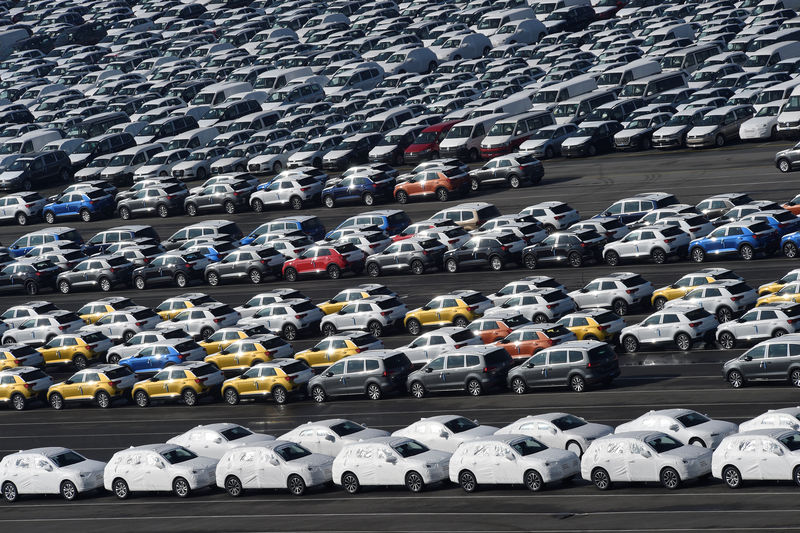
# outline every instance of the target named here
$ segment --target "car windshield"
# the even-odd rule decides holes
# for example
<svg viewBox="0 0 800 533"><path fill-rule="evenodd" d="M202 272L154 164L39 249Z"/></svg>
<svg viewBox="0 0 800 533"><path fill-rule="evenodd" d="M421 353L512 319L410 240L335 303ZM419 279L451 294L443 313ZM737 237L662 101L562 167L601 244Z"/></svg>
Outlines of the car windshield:
<svg viewBox="0 0 800 533"><path fill-rule="evenodd" d="M188 461L197 457L194 453L184 448L180 447L171 450L160 454L170 463L174 465L182 463Z"/></svg>
<svg viewBox="0 0 800 533"><path fill-rule="evenodd" d="M683 446L683 444L666 435L660 435L647 440L646 443L657 453L663 453Z"/></svg>
<svg viewBox="0 0 800 533"><path fill-rule="evenodd" d="M454 433L459 433L479 427L476 423L468 419L463 417L459 417L444 423L443 425L447 428Z"/></svg>
<svg viewBox="0 0 800 533"><path fill-rule="evenodd" d="M58 468L65 467L76 464L82 462L86 460L84 457L73 451L69 450L49 457L49 458Z"/></svg>
<svg viewBox="0 0 800 533"><path fill-rule="evenodd" d="M494 124L489 132L488 136L512 135L514 131L515 123L511 122L507 123L501 123L503 122Z"/></svg>
<svg viewBox="0 0 800 533"><path fill-rule="evenodd" d="M8 166L7 169L13 171L23 171L27 169L30 165L32 161L31 159L17 159Z"/></svg>
<svg viewBox="0 0 800 533"><path fill-rule="evenodd" d="M590 137L594 135L598 131L598 127L583 127L578 129L575 133L575 137Z"/></svg>
<svg viewBox="0 0 800 533"><path fill-rule="evenodd" d="M401 457L406 458L421 454L430 450L427 447L416 441L410 440L392 447Z"/></svg>
<svg viewBox="0 0 800 533"><path fill-rule="evenodd" d="M637 120L633 120L628 123L625 127L627 129L641 129L649 127L649 121L645 119L639 119Z"/></svg>
<svg viewBox="0 0 800 533"><path fill-rule="evenodd" d="M289 462L312 454L312 452L297 444L292 443L276 449L275 452L285 461Z"/></svg>
<svg viewBox="0 0 800 533"><path fill-rule="evenodd" d="M414 140L414 144L430 144L436 142L437 138L437 132L429 131L431 132L423 132L418 135Z"/></svg>
<svg viewBox="0 0 800 533"><path fill-rule="evenodd" d="M358 424L354 423L350 421L345 421L334 425L329 428L341 437L343 437L365 430L366 428Z"/></svg>
<svg viewBox="0 0 800 533"><path fill-rule="evenodd" d="M545 445L532 438L529 437L512 443L509 445L522 456L528 456L542 451L548 448Z"/></svg>
<svg viewBox="0 0 800 533"><path fill-rule="evenodd" d="M98 141L84 141L75 151L75 153L90 153L94 151L98 144Z"/></svg>
<svg viewBox="0 0 800 533"><path fill-rule="evenodd" d="M561 430L564 431L574 429L583 426L587 424L584 420L572 415L566 415L552 420L552 423Z"/></svg>
<svg viewBox="0 0 800 533"><path fill-rule="evenodd" d="M664 124L665 127L670 126L683 126L692 124L693 116L688 114L686 115L676 115L672 117L666 122Z"/></svg>
<svg viewBox="0 0 800 533"><path fill-rule="evenodd" d="M676 418L684 427L688 428L696 426L710 421L708 418L698 413L690 412L686 414Z"/></svg>
<svg viewBox="0 0 800 533"><path fill-rule="evenodd" d="M253 434L251 431L241 426L234 426L234 427L221 431L220 433L223 437L229 441L233 441Z"/></svg>
<svg viewBox="0 0 800 533"><path fill-rule="evenodd" d="M767 106L762 108L756 113L755 117L770 117L777 116L780 110L780 106Z"/></svg>
<svg viewBox="0 0 800 533"><path fill-rule="evenodd" d="M788 434L781 437L778 440L787 447L789 451L794 452L800 449L800 433L795 432Z"/></svg>
<svg viewBox="0 0 800 533"><path fill-rule="evenodd" d="M709 115L702 118L695 123L696 126L716 126L721 124L725 115Z"/></svg>
<svg viewBox="0 0 800 533"><path fill-rule="evenodd" d="M135 155L136 154L120 154L113 157L109 163L109 166L128 166L132 161Z"/></svg>
<svg viewBox="0 0 800 533"><path fill-rule="evenodd" d="M575 103L569 104L561 104L557 105L554 111L554 116L559 117L569 117L574 116L577 112L579 104Z"/></svg>
<svg viewBox="0 0 800 533"><path fill-rule="evenodd" d="M530 135L529 139L549 139L552 137L554 130L541 129L536 131Z"/></svg>

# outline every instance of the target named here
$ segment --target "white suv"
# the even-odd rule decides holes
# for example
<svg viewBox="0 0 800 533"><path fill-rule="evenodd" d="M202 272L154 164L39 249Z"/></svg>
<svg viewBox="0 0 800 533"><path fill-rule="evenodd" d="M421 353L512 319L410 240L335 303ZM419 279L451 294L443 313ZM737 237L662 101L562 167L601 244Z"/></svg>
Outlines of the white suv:
<svg viewBox="0 0 800 533"><path fill-rule="evenodd" d="M263 325L271 331L281 335L285 340L294 340L301 331L316 329L317 325L324 315L323 311L306 299L288 299L265 306L249 318L240 320L238 324L241 327Z"/></svg>
<svg viewBox="0 0 800 533"><path fill-rule="evenodd" d="M569 295L581 309L592 308L609 308L617 315L624 316L630 307L649 301L654 289L652 283L646 280L637 274L629 272L620 272L597 278L592 281L583 288L570 292Z"/></svg>
<svg viewBox="0 0 800 533"><path fill-rule="evenodd" d="M253 193L250 198L250 204L254 212L263 212L267 206L288 206L293 209L298 210L309 204L318 201L324 185L315 178L308 176L293 176L274 180L266 187Z"/></svg>
<svg viewBox="0 0 800 533"><path fill-rule="evenodd" d="M714 316L701 307L687 306L681 307L675 306L654 313L639 323L625 327L620 334L621 344L626 352L633 353L639 350L641 345L655 345L674 344L679 350L686 351L690 350L694 342L700 340L709 341L714 339L714 331L719 323Z"/></svg>
<svg viewBox="0 0 800 533"><path fill-rule="evenodd" d="M742 342L759 342L766 339L800 331L800 304L789 302L778 302L771 304L767 304L748 311L738 320L729 321L720 326L717 331L717 341L723 349L732 349Z"/></svg>
<svg viewBox="0 0 800 533"><path fill-rule="evenodd" d="M338 331L359 330L366 330L373 336L377 338L383 335L385 330L397 327L403 320L408 310L405 304L394 296L380 295L366 298L345 305L340 311L326 315L321 321L320 328L323 334L327 337L333 335Z"/></svg>
<svg viewBox="0 0 800 533"><path fill-rule="evenodd" d="M475 336L470 329L458 327L443 327L422 334L409 344L398 349L408 357L412 364L425 364L442 353L458 349L468 345L478 345L483 344L480 337Z"/></svg>
<svg viewBox="0 0 800 533"><path fill-rule="evenodd" d="M18 342L35 346L43 345L58 335L66 333L76 333L85 323L79 316L69 311L60 310L30 318L16 327L8 330L3 334L2 339L3 344L13 344Z"/></svg>
<svg viewBox="0 0 800 533"><path fill-rule="evenodd" d="M580 216L579 212L563 202L557 201L546 201L527 207L519 213L523 215L530 215L534 216L548 233L567 228L580 220Z"/></svg>
<svg viewBox="0 0 800 533"><path fill-rule="evenodd" d="M520 313L527 319L535 323L543 323L554 322L566 314L575 311L577 307L573 299L561 290L552 288L540 288L513 295L501 305L487 310L484 315L488 317L497 311L513 310Z"/></svg>
<svg viewBox="0 0 800 533"><path fill-rule="evenodd" d="M603 256L608 266L616 266L623 260L645 260L649 259L658 264L664 263L669 256L680 256L685 255L691 238L688 234L676 226L651 225L644 228L632 231L621 240L606 244L603 251Z"/></svg>
<svg viewBox="0 0 800 533"><path fill-rule="evenodd" d="M179 313L171 320L163 321L157 325L155 329L170 329L176 326L180 327L195 339L205 340L216 331L221 328L235 325L240 319L240 314L225 304L215 303L189 308Z"/></svg>
<svg viewBox="0 0 800 533"><path fill-rule="evenodd" d="M257 294L252 297L244 304L234 309L244 318L248 318L252 316L262 308L270 304L283 301L289 299L302 299L309 300L301 292L294 289L286 288L278 288L270 291Z"/></svg>
<svg viewBox="0 0 800 533"><path fill-rule="evenodd" d="M688 302L696 306L701 306L709 312L715 314L719 322L723 323L732 320L734 316L750 308L757 302L757 292L745 283L737 280L719 280L692 290L682 298L672 300L664 304L664 309L684 305Z"/></svg>

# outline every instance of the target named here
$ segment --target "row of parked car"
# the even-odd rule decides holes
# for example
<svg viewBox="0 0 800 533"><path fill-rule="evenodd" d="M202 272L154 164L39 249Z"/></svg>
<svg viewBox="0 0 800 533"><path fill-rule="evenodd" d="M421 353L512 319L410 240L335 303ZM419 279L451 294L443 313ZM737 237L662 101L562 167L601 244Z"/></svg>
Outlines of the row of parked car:
<svg viewBox="0 0 800 533"><path fill-rule="evenodd" d="M351 495L372 487L403 487L416 494L432 487L458 484L466 493L497 485L516 485L537 492L553 485L582 478L604 492L616 484L657 482L670 491L712 476L734 490L751 481L793 481L800 485L800 434L797 430L800 408L773 409L739 425L710 418L688 408L653 410L616 427L590 422L569 413L557 412L526 416L501 428L485 425L459 415L445 414L424 418L394 432L369 428L346 419L327 419L303 424L276 438L233 423L201 424L162 443L129 447L114 454L108 462L92 460L71 449L56 447L27 449L7 455L0 462L0 485L4 499L10 503L26 496L56 494L70 502L90 492L106 489L122 501L139 492L172 493L181 499L208 488L221 489L234 498L252 490L280 489L297 496L335 484Z"/></svg>

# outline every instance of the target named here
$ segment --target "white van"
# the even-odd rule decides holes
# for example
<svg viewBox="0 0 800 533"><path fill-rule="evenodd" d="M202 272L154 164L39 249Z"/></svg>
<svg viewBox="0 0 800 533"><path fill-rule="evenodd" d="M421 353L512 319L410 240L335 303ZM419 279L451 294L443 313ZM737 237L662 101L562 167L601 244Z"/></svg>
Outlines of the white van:
<svg viewBox="0 0 800 533"><path fill-rule="evenodd" d="M682 70L689 74L701 66L704 61L710 57L720 53L722 50L718 43L710 43L701 45L691 46L666 54L661 60L661 67L663 72L672 71L678 71Z"/></svg>
<svg viewBox="0 0 800 533"><path fill-rule="evenodd" d="M644 41L639 45L643 50L647 51L654 45L667 40L686 38L694 40L695 34L694 30L690 24L684 23L679 24L673 24L658 28L648 33L643 33Z"/></svg>
<svg viewBox="0 0 800 533"><path fill-rule="evenodd" d="M22 154L38 152L48 143L62 138L59 131L52 129L46 129L44 130L34 130L15 138L13 138L0 145L0 168L9 165L12 159Z"/></svg>
<svg viewBox="0 0 800 533"><path fill-rule="evenodd" d="M596 90L557 104L553 111L557 124L574 123L579 123L590 113L600 106L615 100L617 94L616 90L606 88Z"/></svg>
<svg viewBox="0 0 800 533"><path fill-rule="evenodd" d="M686 87L687 81L685 74L681 71L676 72L664 72L628 83L623 89L620 97L637 97L642 98L646 101L651 100L663 92L682 87Z"/></svg>
<svg viewBox="0 0 800 533"><path fill-rule="evenodd" d="M366 120L359 131L361 133L379 133L388 131L398 127L407 120L413 118L414 114L409 108L403 107L396 107L373 116Z"/></svg>
<svg viewBox="0 0 800 533"><path fill-rule="evenodd" d="M779 135L793 136L800 133L800 85L793 90L788 101L783 106L778 116L777 129Z"/></svg>
<svg viewBox="0 0 800 533"><path fill-rule="evenodd" d="M496 11L496 10L490 11L481 16L476 28L477 32L489 37L495 34L503 26L514 20L531 19L536 17L533 9L529 7L523 7Z"/></svg>
<svg viewBox="0 0 800 533"><path fill-rule="evenodd" d="M481 157L486 160L497 156L511 153L535 131L545 126L555 124L555 118L549 110L537 110L504 118L496 121L481 143L480 147Z"/></svg>
<svg viewBox="0 0 800 533"><path fill-rule="evenodd" d="M144 165L154 156L164 150L164 145L160 143L149 143L136 146L122 151L116 154L109 162L108 166L101 171L100 178L109 182L117 186L132 185L135 171Z"/></svg>
<svg viewBox="0 0 800 533"><path fill-rule="evenodd" d="M766 69L782 60L790 59L800 57L800 41L790 41L777 43L763 47L755 52L748 54L748 59L742 65L743 71L758 73L766 71Z"/></svg>
<svg viewBox="0 0 800 533"><path fill-rule="evenodd" d="M471 118L453 126L439 144L439 151L442 158L457 158L463 161L470 162L480 161L480 145L494 124L499 120L511 115L500 112Z"/></svg>
<svg viewBox="0 0 800 533"><path fill-rule="evenodd" d="M587 6L591 5L589 0L543 0L536 3L534 11L537 18L541 21L545 20L552 12L561 9L572 6L578 6L583 5Z"/></svg>
<svg viewBox="0 0 800 533"><path fill-rule="evenodd" d="M515 94L503 99L476 107L470 112L467 118L472 119L492 114L503 113L510 115L519 114L531 110L531 102L529 97L525 94Z"/></svg>
<svg viewBox="0 0 800 533"><path fill-rule="evenodd" d="M572 99L582 94L590 92L598 88L595 78L587 73L556 84L545 87L536 92L532 98L533 109L538 110L544 109L551 110L560 102Z"/></svg>
<svg viewBox="0 0 800 533"><path fill-rule="evenodd" d="M172 138L167 146L167 150L184 149L194 150L205 146L221 133L214 127L199 127L179 134Z"/></svg>
<svg viewBox="0 0 800 533"><path fill-rule="evenodd" d="M756 36L754 40L750 42L746 51L749 54L757 51L767 46L777 43L784 43L794 41L800 41L800 28L790 28L776 31L775 31Z"/></svg>
<svg viewBox="0 0 800 533"><path fill-rule="evenodd" d="M284 110L273 110L269 111L261 111L247 115L235 120L226 130L226 132L245 130L250 129L258 131L273 127L277 121L281 119L284 114Z"/></svg>
<svg viewBox="0 0 800 533"><path fill-rule="evenodd" d="M794 78L783 82L779 83L766 88L761 91L753 104L756 111L759 111L761 107L773 102L780 102L788 100L794 92L795 88L800 87L800 78Z"/></svg>
<svg viewBox="0 0 800 533"><path fill-rule="evenodd" d="M270 70L259 75L254 85L254 89L269 91L273 91L283 87L296 78L313 75L313 72L310 67L294 67L292 68L287 68Z"/></svg>
<svg viewBox="0 0 800 533"><path fill-rule="evenodd" d="M324 88L326 94L333 94L339 92L351 90L369 90L373 89L383 80L384 74L383 69L377 65L370 67L358 67L350 69L340 69L332 78Z"/></svg>
<svg viewBox="0 0 800 533"><path fill-rule="evenodd" d="M202 89L191 101L191 105L196 106L208 105L213 106L223 103L227 98L234 94L252 91L253 87L248 82L220 82L208 86Z"/></svg>
<svg viewBox="0 0 800 533"><path fill-rule="evenodd" d="M599 88L623 87L628 83L645 77L660 73L661 71L661 66L657 61L644 58L633 61L627 64L607 70L598 77L596 82Z"/></svg>
<svg viewBox="0 0 800 533"><path fill-rule="evenodd" d="M527 45L538 43L547 33L547 29L543 23L535 18L527 19L513 20L501 27L490 39L493 47L501 46L501 45L518 43Z"/></svg>

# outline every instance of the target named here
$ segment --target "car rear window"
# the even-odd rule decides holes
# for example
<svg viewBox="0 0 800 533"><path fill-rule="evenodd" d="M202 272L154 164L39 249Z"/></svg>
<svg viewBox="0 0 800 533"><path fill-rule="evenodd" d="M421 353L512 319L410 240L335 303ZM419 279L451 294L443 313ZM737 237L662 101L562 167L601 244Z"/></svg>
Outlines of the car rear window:
<svg viewBox="0 0 800 533"><path fill-rule="evenodd" d="M502 216L499 210L495 205L491 205L481 208L477 212L477 218L481 220L488 220L497 217Z"/></svg>
<svg viewBox="0 0 800 533"><path fill-rule="evenodd" d="M566 327L562 325L558 325L542 331L549 338L559 337L569 335L570 331Z"/></svg>
<svg viewBox="0 0 800 533"><path fill-rule="evenodd" d="M424 249L430 249L438 247L442 246L441 245L441 243L437 240L434 239L430 239L425 241L420 242L420 246Z"/></svg>
<svg viewBox="0 0 800 533"><path fill-rule="evenodd" d="M702 308L697 308L699 309L694 309L684 313L687 319L691 320L690 321L703 319L712 316L706 310Z"/></svg>
<svg viewBox="0 0 800 533"><path fill-rule="evenodd" d="M108 264L112 267L120 266L125 265L129 263L124 257L113 257L108 259Z"/></svg>
<svg viewBox="0 0 800 533"><path fill-rule="evenodd" d="M685 232L680 229L677 227L673 226L669 226L661 230L662 235L669 237L680 235Z"/></svg>
<svg viewBox="0 0 800 533"><path fill-rule="evenodd" d="M467 329L460 331L456 332L450 335L453 340L457 343L465 342L470 340L474 338L472 331Z"/></svg>
<svg viewBox="0 0 800 533"><path fill-rule="evenodd" d="M83 241L78 231L73 229L59 234L59 240L67 240L79 243Z"/></svg>
<svg viewBox="0 0 800 533"><path fill-rule="evenodd" d="M548 302L556 302L562 300L567 296L563 292L559 291L553 291L546 293L542 294L543 299Z"/></svg>
<svg viewBox="0 0 800 533"><path fill-rule="evenodd" d="M205 376L217 372L217 368L210 364L203 364L192 368L192 373L196 376Z"/></svg>
<svg viewBox="0 0 800 533"><path fill-rule="evenodd" d="M38 193L28 193L30 194L26 194L21 197L23 201L27 202L31 202L39 200L43 199L42 198Z"/></svg>
<svg viewBox="0 0 800 533"><path fill-rule="evenodd" d="M265 248L267 249L260 250L257 252L260 258L269 258L280 254L273 248Z"/></svg>
<svg viewBox="0 0 800 533"><path fill-rule="evenodd" d="M535 157L534 156L530 154L525 154L527 155L519 155L515 156L517 162L521 164L525 164L535 162L537 161Z"/></svg>
<svg viewBox="0 0 800 533"><path fill-rule="evenodd" d="M170 186L166 186L163 190L167 195L179 193L184 191L184 187L183 187L179 185L172 185Z"/></svg>
<svg viewBox="0 0 800 533"><path fill-rule="evenodd" d="M211 309L211 313L216 317L234 313L233 309L227 305L221 305L223 306L218 306Z"/></svg>
<svg viewBox="0 0 800 533"><path fill-rule="evenodd" d="M772 215L776 220L780 222L787 222L796 221L797 217L791 213L787 211L782 212Z"/></svg>
<svg viewBox="0 0 800 533"><path fill-rule="evenodd" d="M389 224L392 225L404 224L408 225L411 221L408 215L404 212L398 212L400 213L395 213L388 216L387 219Z"/></svg>
<svg viewBox="0 0 800 533"><path fill-rule="evenodd" d="M661 199L655 201L656 207L664 207L672 205L679 203L677 199L674 195L668 195Z"/></svg>
<svg viewBox="0 0 800 533"><path fill-rule="evenodd" d="M308 370L310 367L302 361L299 360L280 368L287 374L296 374Z"/></svg>
<svg viewBox="0 0 800 533"><path fill-rule="evenodd" d="M206 256L198 252L192 252L182 256L183 260L187 262L187 263L191 263L202 259ZM148 255L150 254L146 254L144 255ZM153 250L157 250L157 247L156 249Z"/></svg>
<svg viewBox="0 0 800 533"><path fill-rule="evenodd" d="M234 191L238 191L249 187L251 186L246 182L236 182L231 185L231 186Z"/></svg>
<svg viewBox="0 0 800 533"><path fill-rule="evenodd" d="M541 228L536 224L531 223L533 224L527 224L523 226L520 227L520 231L521 230L523 234L528 235L535 233L541 230Z"/></svg>
<svg viewBox="0 0 800 533"><path fill-rule="evenodd" d="M54 316L56 320L59 324L63 324L81 320L79 316L74 313L65 313Z"/></svg>
<svg viewBox="0 0 800 533"><path fill-rule="evenodd" d="M218 233L232 236L237 237L242 235L241 231L237 224L233 223L229 223L231 224L226 224L220 227Z"/></svg>
<svg viewBox="0 0 800 533"><path fill-rule="evenodd" d="M162 333L165 339L183 338L187 336L185 332L181 329L171 329L173 330L168 330Z"/></svg>
<svg viewBox="0 0 800 533"><path fill-rule="evenodd" d="M604 345L593 348L588 351L589 361L593 363L598 362L602 362L612 360L616 358L616 355L613 349L609 345L605 344Z"/></svg>
<svg viewBox="0 0 800 533"><path fill-rule="evenodd" d="M112 380L130 376L134 373L127 367L123 366L121 367L112 369L104 372L107 377Z"/></svg>
<svg viewBox="0 0 800 533"><path fill-rule="evenodd" d="M62 254L64 258L68 261L73 261L85 257L83 253L79 251L75 250L76 251L70 251ZM35 269L40 270L47 267L39 267L35 265Z"/></svg>
<svg viewBox="0 0 800 533"><path fill-rule="evenodd" d="M38 380L47 378L47 374L41 370L37 369L35 370L29 371L19 374L22 379L26 382L30 383L30 382Z"/></svg>
<svg viewBox="0 0 800 533"><path fill-rule="evenodd" d="M391 356L384 359L384 366L387 371L400 370L409 368L411 364L409 360L405 354L397 354Z"/></svg>
<svg viewBox="0 0 800 533"><path fill-rule="evenodd" d="M513 234L506 234L498 236L496 240L500 242L502 244L507 244L515 242L519 240L517 236Z"/></svg>
<svg viewBox="0 0 800 533"><path fill-rule="evenodd" d="M296 311L311 311L318 308L315 305L309 301L305 301L297 303L292 308Z"/></svg>
<svg viewBox="0 0 800 533"><path fill-rule="evenodd" d="M759 222L749 225L749 229L754 233L766 232L771 231L771 227L765 222Z"/></svg>
<svg viewBox="0 0 800 533"><path fill-rule="evenodd" d="M133 318L137 320L145 319L154 317L158 316L153 310L149 309L142 309L132 313Z"/></svg>
<svg viewBox="0 0 800 533"><path fill-rule="evenodd" d="M528 323L529 322L523 315L519 314L502 319L502 321L507 327L514 328Z"/></svg>
<svg viewBox="0 0 800 533"><path fill-rule="evenodd" d="M733 294L739 294L753 290L745 283L739 283L728 287L729 292Z"/></svg>
<svg viewBox="0 0 800 533"><path fill-rule="evenodd" d="M47 303L40 306L35 307L39 313L45 313L58 310L59 309L55 306L56 305L51 303Z"/></svg>
<svg viewBox="0 0 800 533"><path fill-rule="evenodd" d="M595 316L594 318L599 324L603 325L618 320L619 318L617 315L611 312L605 312Z"/></svg>
<svg viewBox="0 0 800 533"><path fill-rule="evenodd" d="M93 190L85 193L88 198L92 200L105 196L108 196L106 192L102 190Z"/></svg>
<svg viewBox="0 0 800 533"><path fill-rule="evenodd" d="M783 309L783 312L789 317L795 317L799 315L800 315L800 305L796 305Z"/></svg>
<svg viewBox="0 0 800 533"><path fill-rule="evenodd" d="M45 261L39 261L33 264L33 268L37 270L38 271L45 270L54 266L54 265L51 261L47 260Z"/></svg>
<svg viewBox="0 0 800 533"><path fill-rule="evenodd" d="M390 298L385 300L379 301L377 303L378 307L385 310L391 309L403 305L398 299L394 298Z"/></svg>
<svg viewBox="0 0 800 533"><path fill-rule="evenodd" d="M580 240L585 242L588 241L598 239L601 237L595 230L583 230L575 234Z"/></svg>
<svg viewBox="0 0 800 533"><path fill-rule="evenodd" d="M616 219L614 219L603 222L603 226L607 229L611 230L612 229L617 229L623 227L623 225L620 221Z"/></svg>
<svg viewBox="0 0 800 533"><path fill-rule="evenodd" d="M445 230L444 235L450 238L463 236L464 235L468 233L462 228L460 227L456 228L454 228L446 231Z"/></svg>
<svg viewBox="0 0 800 533"><path fill-rule="evenodd" d="M461 170L457 168L451 168L443 171L442 173L449 178L463 174Z"/></svg>
<svg viewBox="0 0 800 533"><path fill-rule="evenodd" d="M357 251L357 249L355 245L351 243L346 243L344 244L338 245L334 247L335 250L341 254Z"/></svg>
<svg viewBox="0 0 800 533"><path fill-rule="evenodd" d="M180 352L188 352L194 350L200 346L193 340L183 342L175 344L175 349Z"/></svg>
<svg viewBox="0 0 800 533"><path fill-rule="evenodd" d="M487 366L506 364L510 360L510 356L505 349L499 349L485 354L484 359Z"/></svg>
<svg viewBox="0 0 800 533"><path fill-rule="evenodd" d="M380 233L374 233L365 236L366 240L371 243L380 242L384 240L386 238Z"/></svg>
<svg viewBox="0 0 800 533"><path fill-rule="evenodd" d="M108 339L103 333L99 332L94 332L82 336L83 341L90 344L106 340Z"/></svg>
<svg viewBox="0 0 800 533"><path fill-rule="evenodd" d="M266 349L278 348L285 345L287 343L280 338L276 336L271 336L259 340L260 344L262 344Z"/></svg>
<svg viewBox="0 0 800 533"><path fill-rule="evenodd" d="M38 353L35 349L27 345L23 345L13 349L11 352L13 355L17 357L31 355Z"/></svg>
<svg viewBox="0 0 800 533"><path fill-rule="evenodd" d="M628 278L624 278L620 280L626 287L634 287L648 283L645 279L638 275L635 275Z"/></svg>
<svg viewBox="0 0 800 533"><path fill-rule="evenodd" d="M487 298L480 293L473 293L460 298L468 305L476 304L484 302L488 300Z"/></svg>
<svg viewBox="0 0 800 533"><path fill-rule="evenodd" d="M321 222L316 218L312 218L301 223L301 228L305 231L315 230L319 228L324 228Z"/></svg>
<svg viewBox="0 0 800 533"><path fill-rule="evenodd" d="M560 204L550 208L551 211L556 214L561 214L572 211L572 208L567 204Z"/></svg>
<svg viewBox="0 0 800 533"><path fill-rule="evenodd" d="M352 342L358 347L366 346L367 345L376 342L377 340L375 337L369 334L364 334L351 338Z"/></svg>

